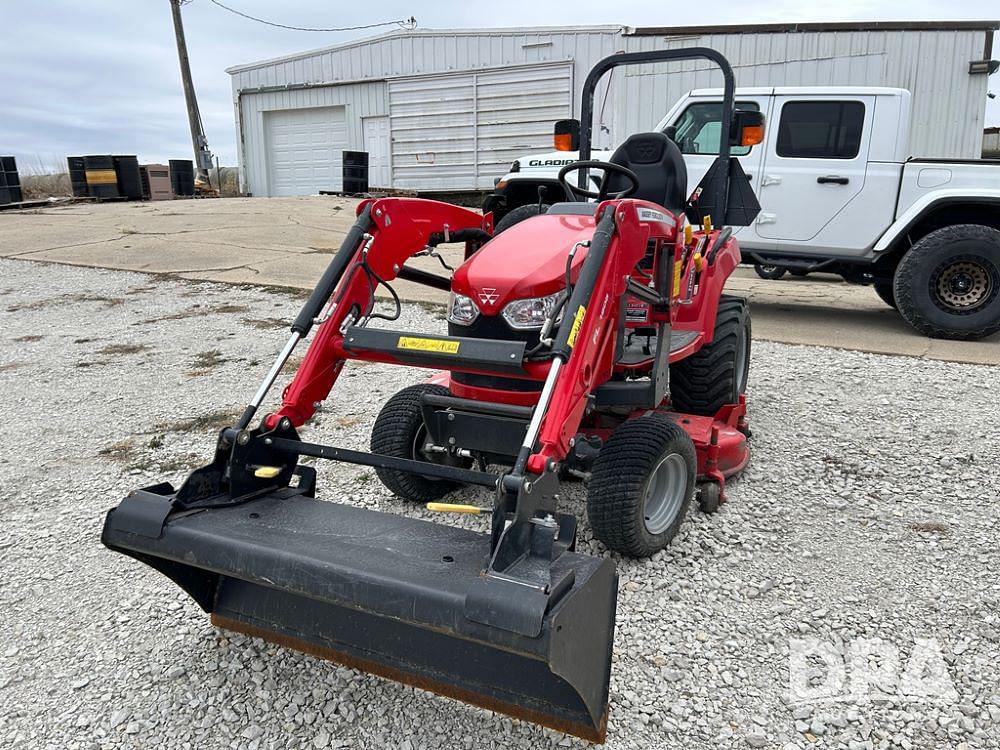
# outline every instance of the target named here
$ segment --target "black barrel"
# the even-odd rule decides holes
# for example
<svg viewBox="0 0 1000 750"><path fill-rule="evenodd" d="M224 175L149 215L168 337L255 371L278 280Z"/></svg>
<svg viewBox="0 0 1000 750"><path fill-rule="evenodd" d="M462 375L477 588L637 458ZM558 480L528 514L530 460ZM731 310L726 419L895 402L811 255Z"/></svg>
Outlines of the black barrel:
<svg viewBox="0 0 1000 750"><path fill-rule="evenodd" d="M69 175L72 187L72 193L74 197L88 197L89 193L87 184L84 157L80 156L69 156L67 160Z"/></svg>
<svg viewBox="0 0 1000 750"><path fill-rule="evenodd" d="M168 162L170 170L171 185L175 196L182 197L190 197L194 196L194 188L195 180L194 165L192 160L183 160L175 159Z"/></svg>
<svg viewBox="0 0 1000 750"><path fill-rule="evenodd" d="M11 156L0 157L0 204L17 203L22 201L23 199L15 157Z"/></svg>
<svg viewBox="0 0 1000 750"><path fill-rule="evenodd" d="M113 159L119 194L129 200L141 200L143 196L142 183L137 157L133 155L115 155Z"/></svg>
<svg viewBox="0 0 1000 750"><path fill-rule="evenodd" d="M89 155L83 157L88 191L91 196L100 199L109 199L119 197L117 178L115 171L113 157L109 155Z"/></svg>
<svg viewBox="0 0 1000 750"><path fill-rule="evenodd" d="M367 193L369 189L369 156L367 152L353 151L342 151L343 165L343 180L342 193Z"/></svg>

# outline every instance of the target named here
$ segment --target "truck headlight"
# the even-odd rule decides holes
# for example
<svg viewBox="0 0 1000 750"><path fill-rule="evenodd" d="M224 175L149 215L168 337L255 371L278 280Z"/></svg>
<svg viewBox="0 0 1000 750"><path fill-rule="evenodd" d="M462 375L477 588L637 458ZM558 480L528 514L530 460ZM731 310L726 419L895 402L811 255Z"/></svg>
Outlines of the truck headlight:
<svg viewBox="0 0 1000 750"><path fill-rule="evenodd" d="M544 322L560 302L563 292L561 291L548 296L536 298L530 298L512 301L503 308L502 315L510 327L517 330L540 330Z"/></svg>
<svg viewBox="0 0 1000 750"><path fill-rule="evenodd" d="M474 301L470 298L461 294L451 292L448 308L447 318L449 322L467 326L473 323L479 315L479 311Z"/></svg>

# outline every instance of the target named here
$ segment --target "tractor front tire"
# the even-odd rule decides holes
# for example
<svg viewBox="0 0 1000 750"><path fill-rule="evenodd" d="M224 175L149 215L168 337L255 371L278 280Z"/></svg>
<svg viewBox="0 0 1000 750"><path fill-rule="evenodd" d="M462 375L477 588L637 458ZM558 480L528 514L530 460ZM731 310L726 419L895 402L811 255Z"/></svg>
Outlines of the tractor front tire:
<svg viewBox="0 0 1000 750"><path fill-rule="evenodd" d="M904 320L921 333L932 338L964 340L979 340L1000 330L1000 231L991 227L972 224L958 224L938 229L917 241L902 257L895 273L893 287L898 309Z"/></svg>
<svg viewBox="0 0 1000 750"><path fill-rule="evenodd" d="M704 416L713 416L725 405L738 402L740 395L745 392L749 371L751 340L751 328L750 311L744 298L721 295L719 302L713 340L694 354L672 365L670 371L671 408L676 411Z"/></svg>
<svg viewBox="0 0 1000 750"><path fill-rule="evenodd" d="M542 204L540 208L538 202L517 207L508 212L494 227L494 236L515 225L529 218L540 215L545 214L551 206L547 204Z"/></svg>
<svg viewBox="0 0 1000 750"><path fill-rule="evenodd" d="M405 388L397 393L384 405L373 426L370 447L373 453L397 458L430 461L429 457L423 451L427 433L421 408L421 396L426 393L448 396L448 389L440 385L420 384ZM430 502L438 499L460 486L455 482L440 480L396 470L376 468L376 474L384 485L397 496L413 502Z"/></svg>
<svg viewBox="0 0 1000 750"><path fill-rule="evenodd" d="M687 433L671 419L658 412L624 421L614 432L602 448L594 464L588 489L587 509L589 522L596 538L613 550L632 557L647 557L666 547L676 534L686 515L695 492L697 469L695 447Z"/></svg>

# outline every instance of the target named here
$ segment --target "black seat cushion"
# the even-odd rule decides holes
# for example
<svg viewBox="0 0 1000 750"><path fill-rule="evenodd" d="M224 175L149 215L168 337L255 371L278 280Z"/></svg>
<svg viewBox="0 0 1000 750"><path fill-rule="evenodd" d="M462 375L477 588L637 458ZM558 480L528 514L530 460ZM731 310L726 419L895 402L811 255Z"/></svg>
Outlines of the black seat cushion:
<svg viewBox="0 0 1000 750"><path fill-rule="evenodd" d="M635 173L639 181L638 191L630 197L651 201L677 213L682 211L687 199L687 175L685 162L678 146L664 134L659 132L633 134L619 146L609 161L627 168ZM631 183L625 176L609 173L605 180L605 189L609 194L626 189Z"/></svg>

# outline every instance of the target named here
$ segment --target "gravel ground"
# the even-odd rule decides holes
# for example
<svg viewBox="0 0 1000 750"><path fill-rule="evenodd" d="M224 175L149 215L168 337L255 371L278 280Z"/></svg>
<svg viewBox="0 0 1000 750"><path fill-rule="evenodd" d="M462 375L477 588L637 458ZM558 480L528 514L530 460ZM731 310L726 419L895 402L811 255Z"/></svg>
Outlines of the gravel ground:
<svg viewBox="0 0 1000 750"><path fill-rule="evenodd" d="M613 748L718 747L1000 748L998 485L999 369L757 342L749 391L754 454L746 474L730 488L730 502L713 518L694 513L670 549L649 561L617 560L621 580L608 743ZM0 527L0 746L15 748L519 748L583 746L579 740L213 628L200 610L166 579L98 543L104 512L130 489L167 478L176 481L210 454L215 428L249 397L285 335L280 327L298 310L299 298L279 291L171 281L135 274L2 260L0 274ZM308 438L363 448L380 405L398 389L425 376L411 369L350 365ZM848 655L847 683L837 701L802 701L791 656L803 642ZM393 499L366 468L322 465L320 496L423 517L426 512ZM893 654L871 659L883 671L879 694L859 692L851 649L878 637L905 667L943 681L947 689L923 697L893 682ZM580 485L571 485L564 502L581 516L581 549L606 556L587 528ZM403 327L442 328L439 311L406 306ZM485 518L435 518L485 529ZM471 491L458 495L486 504L488 496Z"/></svg>

